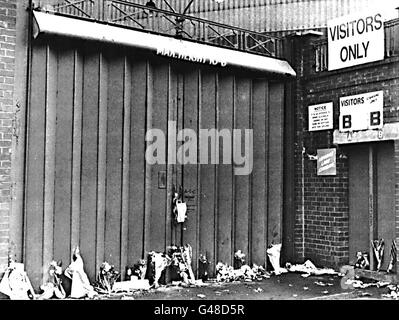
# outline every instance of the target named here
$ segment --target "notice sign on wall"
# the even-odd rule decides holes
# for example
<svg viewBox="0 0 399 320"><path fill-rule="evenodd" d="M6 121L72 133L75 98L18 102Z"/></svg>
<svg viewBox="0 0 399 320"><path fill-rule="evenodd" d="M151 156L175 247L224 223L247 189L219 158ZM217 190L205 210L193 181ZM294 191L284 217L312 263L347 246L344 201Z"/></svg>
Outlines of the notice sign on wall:
<svg viewBox="0 0 399 320"><path fill-rule="evenodd" d="M335 148L333 149L318 149L317 152L317 175L320 176L336 175L336 150Z"/></svg>
<svg viewBox="0 0 399 320"><path fill-rule="evenodd" d="M315 131L333 129L333 102L321 104L316 105L312 105L308 107L309 115L309 131Z"/></svg>
<svg viewBox="0 0 399 320"><path fill-rule="evenodd" d="M339 125L339 131L342 132L379 129L383 127L383 91L377 91L368 93L344 97L340 98L339 102L340 106Z"/></svg>
<svg viewBox="0 0 399 320"><path fill-rule="evenodd" d="M384 58L384 28L382 14L375 11L374 13L353 15L341 17L328 21L327 25L328 39L328 70L334 70L385 59Z"/></svg>

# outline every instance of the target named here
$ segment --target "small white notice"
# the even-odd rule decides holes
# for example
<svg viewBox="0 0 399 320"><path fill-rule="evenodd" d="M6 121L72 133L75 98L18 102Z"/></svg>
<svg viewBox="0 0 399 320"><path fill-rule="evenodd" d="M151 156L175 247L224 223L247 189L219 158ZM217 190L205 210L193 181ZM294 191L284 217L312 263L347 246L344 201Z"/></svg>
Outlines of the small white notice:
<svg viewBox="0 0 399 320"><path fill-rule="evenodd" d="M333 129L333 102L328 102L330 103L326 103L315 105L308 106L309 110L309 131L313 131L326 130Z"/></svg>

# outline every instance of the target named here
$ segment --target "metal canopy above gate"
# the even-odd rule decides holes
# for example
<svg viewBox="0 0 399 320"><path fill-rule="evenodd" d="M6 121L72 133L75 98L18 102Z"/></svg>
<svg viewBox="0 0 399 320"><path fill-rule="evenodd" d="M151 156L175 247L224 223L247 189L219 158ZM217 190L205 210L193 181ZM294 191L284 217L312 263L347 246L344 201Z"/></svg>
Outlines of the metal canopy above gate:
<svg viewBox="0 0 399 320"><path fill-rule="evenodd" d="M189 41L115 26L79 19L36 11L34 11L34 36L35 38L42 34L66 36L136 47L149 50L158 55L199 63L225 67L230 66L238 67L285 76L296 76L296 73L287 61L245 52Z"/></svg>

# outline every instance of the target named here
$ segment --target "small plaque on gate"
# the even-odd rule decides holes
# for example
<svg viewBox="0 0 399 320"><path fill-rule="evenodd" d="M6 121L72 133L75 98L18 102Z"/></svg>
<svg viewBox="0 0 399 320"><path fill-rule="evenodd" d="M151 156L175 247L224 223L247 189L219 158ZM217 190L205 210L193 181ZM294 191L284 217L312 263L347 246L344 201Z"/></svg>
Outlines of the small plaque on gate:
<svg viewBox="0 0 399 320"><path fill-rule="evenodd" d="M158 188L161 189L165 189L166 187L166 171L159 171L158 174Z"/></svg>

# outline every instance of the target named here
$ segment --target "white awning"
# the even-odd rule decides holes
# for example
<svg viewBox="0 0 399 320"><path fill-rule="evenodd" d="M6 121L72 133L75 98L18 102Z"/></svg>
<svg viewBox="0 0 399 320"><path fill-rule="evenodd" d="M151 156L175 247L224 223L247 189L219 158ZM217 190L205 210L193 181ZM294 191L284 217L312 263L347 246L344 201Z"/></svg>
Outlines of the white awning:
<svg viewBox="0 0 399 320"><path fill-rule="evenodd" d="M286 76L296 76L296 73L287 61L259 55L198 43L173 38L99 23L41 12L34 11L34 36L35 38L42 34L46 34L59 35L91 40L101 41L146 49L151 51L158 55L185 60L193 62L225 66L232 66L239 67Z"/></svg>

